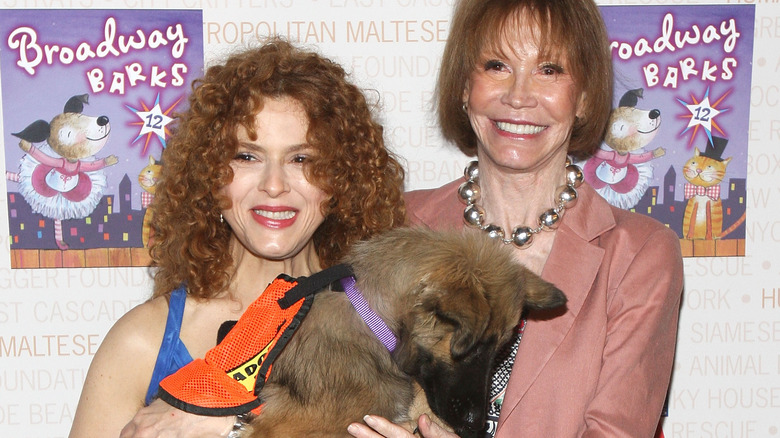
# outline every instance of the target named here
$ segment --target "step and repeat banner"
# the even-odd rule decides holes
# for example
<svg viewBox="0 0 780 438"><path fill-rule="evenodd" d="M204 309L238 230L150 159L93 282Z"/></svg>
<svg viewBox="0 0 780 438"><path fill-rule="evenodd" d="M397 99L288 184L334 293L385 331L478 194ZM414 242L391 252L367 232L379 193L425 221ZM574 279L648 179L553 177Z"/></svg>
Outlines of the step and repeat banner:
<svg viewBox="0 0 780 438"><path fill-rule="evenodd" d="M407 172L406 189L433 188L461 176L468 159L441 139L432 109L433 90L454 0L0 0L0 137L3 143L0 212L0 436L67 437L89 363L108 329L126 312L149 297L153 283L148 270L149 206L176 111L185 105L190 83L210 65L268 35L281 35L341 62L377 107L389 146L402 157ZM780 99L780 4L777 0L729 1L599 1L609 32L615 66L615 96L608 134L597 155L582 164L588 181L613 205L656 218L678 233L685 260L685 286L675 367L662 429L664 437L780 437L780 260ZM702 180L690 169L703 163L717 170L715 179Z"/></svg>

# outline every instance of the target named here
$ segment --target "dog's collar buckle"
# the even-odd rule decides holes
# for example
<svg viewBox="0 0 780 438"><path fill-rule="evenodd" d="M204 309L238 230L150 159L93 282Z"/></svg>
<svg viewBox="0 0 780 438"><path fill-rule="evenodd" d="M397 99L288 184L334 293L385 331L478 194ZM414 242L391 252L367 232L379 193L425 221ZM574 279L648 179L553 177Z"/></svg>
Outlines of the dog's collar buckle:
<svg viewBox="0 0 780 438"><path fill-rule="evenodd" d="M375 335L389 351L391 354L395 349L399 340L383 320L376 312L372 310L365 298L355 284L356 282L354 276L349 276L341 279L341 283L348 298L353 306L364 321Z"/></svg>

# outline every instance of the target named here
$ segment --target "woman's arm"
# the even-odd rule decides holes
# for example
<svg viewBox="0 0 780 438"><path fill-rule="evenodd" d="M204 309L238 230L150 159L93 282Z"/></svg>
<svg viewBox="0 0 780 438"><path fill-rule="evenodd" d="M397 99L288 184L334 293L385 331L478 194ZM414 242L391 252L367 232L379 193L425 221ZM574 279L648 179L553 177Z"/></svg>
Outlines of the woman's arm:
<svg viewBox="0 0 780 438"><path fill-rule="evenodd" d="M167 304L164 299L158 299L137 306L117 321L105 337L91 363L82 391L69 437L73 438L108 437L117 437L124 426L144 404L144 400L162 339L167 312Z"/></svg>
<svg viewBox="0 0 780 438"><path fill-rule="evenodd" d="M621 278L614 291L609 291L607 333L597 391L585 415L586 428L581 437L653 437L657 425L669 384L675 349L678 317L683 281L683 267L678 238L671 230L664 229L651 235L635 255L631 256L624 273L611 272Z"/></svg>
<svg viewBox="0 0 780 438"><path fill-rule="evenodd" d="M209 417L192 414L179 410L167 404L158 398L148 406L140 410L125 427L121 432L120 438L224 438L229 434L236 422L236 416L222 417Z"/></svg>

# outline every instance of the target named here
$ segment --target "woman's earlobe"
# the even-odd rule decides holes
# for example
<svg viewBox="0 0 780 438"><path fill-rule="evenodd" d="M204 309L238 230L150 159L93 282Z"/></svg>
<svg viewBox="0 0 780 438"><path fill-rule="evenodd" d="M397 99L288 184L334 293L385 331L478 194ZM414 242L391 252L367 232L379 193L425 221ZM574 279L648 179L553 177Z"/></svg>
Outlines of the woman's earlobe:
<svg viewBox="0 0 780 438"><path fill-rule="evenodd" d="M467 83L464 88L462 95L462 103L461 108L466 115L468 112L468 105L470 94L468 83Z"/></svg>
<svg viewBox="0 0 780 438"><path fill-rule="evenodd" d="M585 118L584 109L586 107L587 101L586 93L582 92L579 97L577 104L575 115L578 120L581 120Z"/></svg>

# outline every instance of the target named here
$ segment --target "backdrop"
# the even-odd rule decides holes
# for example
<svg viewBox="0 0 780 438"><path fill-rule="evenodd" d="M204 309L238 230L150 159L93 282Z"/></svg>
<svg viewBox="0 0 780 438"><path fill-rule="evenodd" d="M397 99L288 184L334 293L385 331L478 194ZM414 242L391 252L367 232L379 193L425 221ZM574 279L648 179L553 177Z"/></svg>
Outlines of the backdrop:
<svg viewBox="0 0 780 438"><path fill-rule="evenodd" d="M780 4L775 0L702 2L677 0L601 1L601 6L668 7L671 11L690 5L718 5L717 16L722 17L726 7L751 9L733 9L740 17L755 17L753 23L741 21L739 31L752 40L752 58L744 38L739 41L739 66L749 70L740 82L744 89L717 103L729 90L717 88L730 66L727 56L708 57L714 66L709 109L731 110L743 122L719 125L731 140L724 157L733 151L736 176L742 176L744 192L734 187L746 214L738 245L730 252L741 256L685 257L685 287L676 360L663 433L668 437L777 437L780 420L780 264L776 254L780 248L780 209L774 204L780 200L780 83ZM431 96L453 2L449 0L0 0L2 9L169 10L202 11L202 49L206 65L267 34L278 33L312 47L343 64L380 107L389 146L403 157L407 172L406 189L435 187L460 176L468 159L441 140L431 109ZM109 268L97 262L77 268L27 268L11 251L14 232L9 232L9 197L0 197L0 436L67 437L89 363L108 329L124 313L150 296L151 281L147 270L129 261ZM149 154L160 157L165 129L138 133ZM0 130L6 152L0 161L9 172L19 166L7 153L18 151L18 139ZM703 103L704 89L681 98L666 119L684 117L686 104ZM727 48L728 25L714 19L708 42ZM677 131L678 142L705 150L707 135ZM660 33L692 29L680 18L672 26L655 25L655 32L644 36L651 46ZM163 120L164 111L153 112L154 97L128 106ZM5 102L0 109L2 120L36 104L34 99L16 107ZM175 53L168 44L163 57L168 80L174 77ZM107 33L105 19L95 19L94 28L79 27L80 32ZM160 49L159 40L176 36L162 34L151 37L143 50ZM623 27L643 24L643 14L626 14ZM8 30L3 28L0 55L9 57ZM18 183L2 179L0 191L16 192ZM696 15L705 30L709 8L702 7ZM140 193L132 192L131 208L138 209ZM668 65L659 65L661 82L667 79ZM655 88L642 84L646 92L672 88L662 84ZM170 109L174 102L158 101L161 110ZM722 136L717 124L709 126L713 135ZM100 96L92 95L90 105L100 105ZM75 44L69 54L78 57L79 49ZM69 60L54 56L53 65ZM42 32L38 42L42 47L47 40ZM636 55L636 38L629 49ZM657 144L672 152L673 145ZM193 41L187 50L198 50Z"/></svg>

